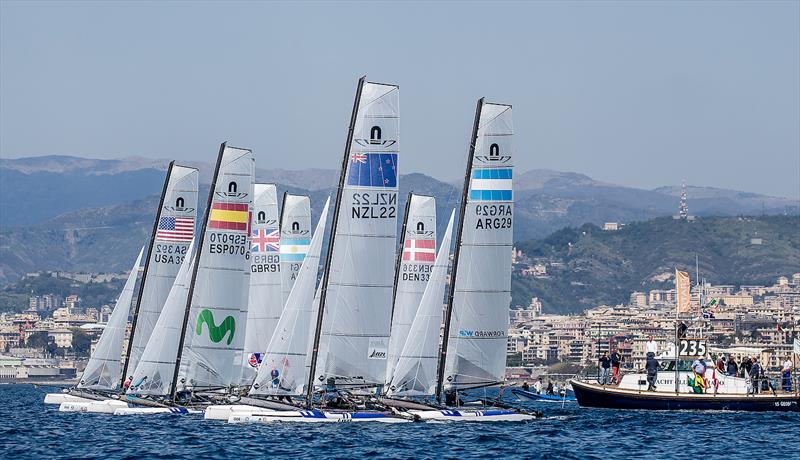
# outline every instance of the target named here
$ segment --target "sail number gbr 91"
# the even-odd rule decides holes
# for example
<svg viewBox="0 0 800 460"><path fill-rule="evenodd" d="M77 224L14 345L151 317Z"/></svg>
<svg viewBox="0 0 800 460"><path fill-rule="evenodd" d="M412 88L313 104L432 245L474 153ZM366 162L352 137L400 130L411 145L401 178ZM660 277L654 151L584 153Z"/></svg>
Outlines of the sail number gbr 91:
<svg viewBox="0 0 800 460"><path fill-rule="evenodd" d="M475 229L512 229L512 208L511 204L477 204L475 208L476 220Z"/></svg>
<svg viewBox="0 0 800 460"><path fill-rule="evenodd" d="M396 192L387 192L367 193L360 192L352 194L351 218L355 219L391 219L396 218L397 196Z"/></svg>
<svg viewBox="0 0 800 460"><path fill-rule="evenodd" d="M248 241L247 235L243 233L231 234L226 233L210 232L209 235L208 240L209 253L214 254L239 255L249 258Z"/></svg>

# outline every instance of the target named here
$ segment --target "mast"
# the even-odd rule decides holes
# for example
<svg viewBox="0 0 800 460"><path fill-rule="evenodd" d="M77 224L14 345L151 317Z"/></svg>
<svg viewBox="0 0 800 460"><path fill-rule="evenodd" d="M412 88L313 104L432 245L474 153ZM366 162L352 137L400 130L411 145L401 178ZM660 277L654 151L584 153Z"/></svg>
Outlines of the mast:
<svg viewBox="0 0 800 460"><path fill-rule="evenodd" d="M396 299L400 266L401 266L404 249L405 236L408 220L411 201L413 196L413 192L409 191L405 208L403 221L399 243L399 249L396 256L395 273L393 285L392 302L392 306L390 318L390 325L393 318L396 303Z"/></svg>
<svg viewBox="0 0 800 460"><path fill-rule="evenodd" d="M199 242L196 252L196 259L192 268L192 275L187 298L183 322L177 352L170 396L174 404L176 396L176 391L178 376L178 372L180 367L188 320L190 313L191 305L200 258L202 252L205 234L211 208L218 175L221 164L222 155L226 146L226 142L223 142L220 147L212 181L210 188L203 220L200 232Z"/></svg>
<svg viewBox="0 0 800 460"><path fill-rule="evenodd" d="M482 107L484 99L480 98L477 103L473 129L470 140L469 149L459 212L458 226L457 230L447 303L444 320L444 326L442 342L437 372L436 398L439 403L441 402L441 393L443 385L444 372L453 306L456 279L464 222L464 218L467 202L467 198L470 182L470 174L472 167L474 154Z"/></svg>
<svg viewBox="0 0 800 460"><path fill-rule="evenodd" d="M282 197L281 204L279 212L278 221L277 225L279 233L279 238L282 237L282 226L284 211L285 209L288 192L284 190L284 193Z"/></svg>
<svg viewBox="0 0 800 460"><path fill-rule="evenodd" d="M175 162L174 160L169 163L167 172L151 234L147 255L137 296L136 304L134 309L130 335L126 352L123 370L121 377L120 387L122 389L127 375L131 352L133 345L133 340L136 330L138 315L144 290L145 281L147 276L153 249L155 238L160 220L166 193Z"/></svg>
<svg viewBox="0 0 800 460"><path fill-rule="evenodd" d="M328 284L336 232L341 205L342 196L346 178L349 157L362 90L367 76L362 76L358 81L356 93L342 162L333 219L329 241L329 245L326 255L326 259L320 296L320 302L317 314L315 329L311 351L311 358L306 393L306 407L311 408L316 367L325 305L326 301Z"/></svg>

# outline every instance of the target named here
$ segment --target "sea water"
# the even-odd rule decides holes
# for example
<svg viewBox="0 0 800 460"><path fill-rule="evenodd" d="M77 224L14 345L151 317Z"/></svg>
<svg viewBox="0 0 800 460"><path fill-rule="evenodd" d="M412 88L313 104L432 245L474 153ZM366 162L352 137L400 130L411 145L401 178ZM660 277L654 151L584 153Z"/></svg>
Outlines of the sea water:
<svg viewBox="0 0 800 460"><path fill-rule="evenodd" d="M0 385L0 459L57 458L107 459L128 458L230 459L235 458L351 458L368 457L391 458L482 458L625 459L674 458L701 459L714 458L737 459L800 459L800 413L692 412L621 411L581 408L575 403L530 403L507 400L543 412L545 417L537 421L509 423L422 423L394 424L364 423L233 425L192 415L172 415L116 417L104 414L58 413L58 406L43 404L44 394L56 389L24 385Z"/></svg>

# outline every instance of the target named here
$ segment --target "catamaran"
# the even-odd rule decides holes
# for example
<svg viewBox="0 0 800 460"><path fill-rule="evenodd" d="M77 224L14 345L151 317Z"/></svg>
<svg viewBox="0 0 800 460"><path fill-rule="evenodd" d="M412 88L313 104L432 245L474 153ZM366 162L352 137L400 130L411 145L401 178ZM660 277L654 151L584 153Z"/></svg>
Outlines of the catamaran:
<svg viewBox="0 0 800 460"><path fill-rule="evenodd" d="M533 419L538 415L507 407L498 399L490 400L486 397L466 403L480 408L464 409L459 394L471 389L480 389L503 384L505 377L508 313L510 301L513 218L512 141L512 106L485 102L480 98L476 110L461 201L452 272L444 321L444 332L437 367L436 387L433 393L439 403L444 390L446 408L412 409L408 411L424 420L479 421L517 421ZM397 380L396 387L403 382Z"/></svg>
<svg viewBox="0 0 800 460"><path fill-rule="evenodd" d="M198 170L171 162L168 168L157 212L155 218L146 260L135 304L129 345L119 379L119 385L107 385L103 388L85 389L74 388L64 393L54 393L46 395L44 403L59 404L63 402L85 402L93 400L104 400L117 395L121 392L125 379L135 367L148 340L178 271L187 253L188 246L193 237L197 210L198 180ZM125 337L115 337L114 341L119 340L120 350ZM124 320L128 318L126 313Z"/></svg>
<svg viewBox="0 0 800 460"><path fill-rule="evenodd" d="M184 274L189 279L185 289L177 284L173 287L172 304L161 313L165 319L159 330L172 333L153 337L152 353L140 372L134 372L133 381L128 391L129 399L135 399L140 395L149 395L160 407L118 409L114 414L123 415L140 413L183 412L202 409L205 405L225 397L228 392L239 385L248 307L250 234L254 184L254 162L251 150L231 147L223 143L220 148L208 200L196 255ZM183 312L175 304L181 300L186 290ZM179 334L173 333L176 323L180 327Z"/></svg>

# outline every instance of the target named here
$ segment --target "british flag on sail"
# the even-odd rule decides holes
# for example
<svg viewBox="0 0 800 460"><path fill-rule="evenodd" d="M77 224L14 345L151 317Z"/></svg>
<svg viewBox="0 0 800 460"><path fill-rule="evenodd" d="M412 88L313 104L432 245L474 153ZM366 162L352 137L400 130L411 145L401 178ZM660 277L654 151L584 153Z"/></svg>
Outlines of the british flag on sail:
<svg viewBox="0 0 800 460"><path fill-rule="evenodd" d="M157 228L156 239L164 241L189 242L192 240L194 231L194 218L190 217L186 218L182 217L161 217Z"/></svg>
<svg viewBox="0 0 800 460"><path fill-rule="evenodd" d="M262 228L253 230L251 240L251 253L257 253L276 252L280 250L280 240L279 231L276 229L266 229Z"/></svg>

